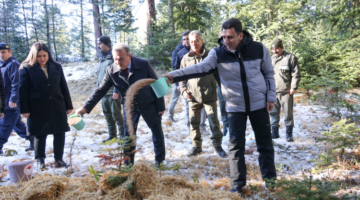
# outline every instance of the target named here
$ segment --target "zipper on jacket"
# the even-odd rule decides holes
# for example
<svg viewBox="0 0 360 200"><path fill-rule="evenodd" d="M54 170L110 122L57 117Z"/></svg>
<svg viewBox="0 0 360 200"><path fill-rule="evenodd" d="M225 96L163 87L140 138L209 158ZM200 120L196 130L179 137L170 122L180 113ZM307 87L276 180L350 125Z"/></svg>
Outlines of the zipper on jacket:
<svg viewBox="0 0 360 200"><path fill-rule="evenodd" d="M237 50L235 53L235 56L240 65L240 74L243 90L245 105L245 112L248 113L250 112L250 103L248 87L246 77L246 73L244 65L242 61L239 57L238 59L239 52Z"/></svg>

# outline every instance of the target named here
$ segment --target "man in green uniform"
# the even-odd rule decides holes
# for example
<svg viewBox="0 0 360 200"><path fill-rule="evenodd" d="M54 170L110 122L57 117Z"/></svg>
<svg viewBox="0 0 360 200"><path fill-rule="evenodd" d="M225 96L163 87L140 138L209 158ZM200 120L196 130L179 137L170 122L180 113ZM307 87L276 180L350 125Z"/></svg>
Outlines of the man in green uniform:
<svg viewBox="0 0 360 200"><path fill-rule="evenodd" d="M117 127L121 137L124 132L123 120L121 104L121 98L116 90L112 86L108 91L106 95L102 99L102 107L105 118L107 122L109 137L102 142L104 142L116 138L117 132ZM113 64L113 60L111 48L111 39L107 36L102 36L98 38L98 47L101 52L101 56L99 59L97 75L97 82L96 87L99 87L104 77L105 73L107 67Z"/></svg>
<svg viewBox="0 0 360 200"><path fill-rule="evenodd" d="M221 145L223 136L220 129L217 112L217 101L216 80L220 85L220 81L217 70L216 72L200 78L196 78L180 82L180 86L181 94L187 99L189 106L190 130L190 135L193 147L187 155L188 156L194 156L200 154L202 151L202 140L200 132L201 113L203 108L205 108L205 112L208 117L211 133L212 133L211 138L215 152L221 157L227 156ZM184 55L181 61L180 68L184 68L199 63L205 59L210 51L205 48L202 37L202 33L196 30L189 33L190 48L190 52Z"/></svg>
<svg viewBox="0 0 360 200"><path fill-rule="evenodd" d="M279 132L280 110L281 109L283 110L285 118L286 134L286 140L289 142L293 142L293 135L292 135L294 123L293 114L293 97L298 87L300 80L301 75L299 66L298 61L295 55L285 51L281 39L275 39L271 45L271 49L273 54L271 58L274 69L275 75L274 75L276 86L276 95L277 101L273 110L270 111L272 131L272 138L274 139L279 138Z"/></svg>

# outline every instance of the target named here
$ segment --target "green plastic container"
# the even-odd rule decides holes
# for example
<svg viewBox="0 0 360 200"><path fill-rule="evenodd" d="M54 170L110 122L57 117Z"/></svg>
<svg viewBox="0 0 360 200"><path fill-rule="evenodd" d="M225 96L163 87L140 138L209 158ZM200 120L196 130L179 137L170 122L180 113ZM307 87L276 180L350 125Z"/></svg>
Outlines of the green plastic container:
<svg viewBox="0 0 360 200"><path fill-rule="evenodd" d="M79 122L73 125L72 126L77 130L82 130L85 126L85 124L81 116L82 115L78 115L74 114L70 116L69 116L68 120L74 117L80 117L81 119Z"/></svg>
<svg viewBox="0 0 360 200"><path fill-rule="evenodd" d="M170 92L171 85L169 86L166 81L168 79L165 77L163 77L157 80L157 81L150 84L150 85L158 98L162 97L169 93L170 93Z"/></svg>

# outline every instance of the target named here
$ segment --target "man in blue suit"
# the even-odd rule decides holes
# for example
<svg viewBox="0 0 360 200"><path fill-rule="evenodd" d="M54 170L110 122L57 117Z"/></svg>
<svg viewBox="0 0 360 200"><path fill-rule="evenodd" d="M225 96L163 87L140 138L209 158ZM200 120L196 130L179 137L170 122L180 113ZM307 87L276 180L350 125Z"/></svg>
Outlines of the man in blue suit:
<svg viewBox="0 0 360 200"><path fill-rule="evenodd" d="M0 43L0 66L1 72L3 79L5 91L4 113L4 117L0 119L0 154L3 153L2 149L4 144L7 142L10 135L13 130L21 137L30 140L30 146L25 151L34 150L33 138L27 136L26 131L26 126L21 120L18 101L19 101L19 67L20 65L16 58L12 56L12 52L9 45L5 43Z"/></svg>
<svg viewBox="0 0 360 200"><path fill-rule="evenodd" d="M123 107L123 116L125 129L124 132L124 136L129 136L129 128L125 122L126 118L126 109L124 106L126 92L130 86L139 80L148 78L157 79L157 75L147 60L135 57L131 55L129 46L122 43L118 43L113 46L112 52L115 63L107 67L104 78L98 87L90 96L82 108L76 109L76 114L82 114L89 113L96 105L112 86L114 86L121 96ZM164 98L157 98L157 97L149 84L140 89L134 99L134 106L132 109L132 118L134 133L136 134L137 125L141 115L152 132L154 146L156 166L159 166L162 161L165 160L165 148L164 137L161 122L162 115L164 114L165 108ZM130 162L134 165L134 154L128 154L136 148L134 144L129 150L124 151L130 158Z"/></svg>

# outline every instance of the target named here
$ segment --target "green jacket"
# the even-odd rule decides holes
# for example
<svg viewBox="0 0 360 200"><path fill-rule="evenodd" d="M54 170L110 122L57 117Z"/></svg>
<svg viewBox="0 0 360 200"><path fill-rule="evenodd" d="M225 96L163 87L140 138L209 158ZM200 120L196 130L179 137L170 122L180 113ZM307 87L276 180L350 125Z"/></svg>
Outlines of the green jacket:
<svg viewBox="0 0 360 200"><path fill-rule="evenodd" d="M110 51L110 54L106 55L105 57L101 57L99 60L98 67L97 76L97 80L96 87L98 87L101 83L105 75L106 68L111 65L114 63L113 59ZM111 87L108 91L106 95L113 95L114 87Z"/></svg>
<svg viewBox="0 0 360 200"><path fill-rule="evenodd" d="M216 81L219 80L217 75L218 75L217 71L215 75L215 73L207 75L203 77L199 78L190 79L186 81L179 82L180 89L181 91L181 95L187 88L191 93L191 99L187 101L192 101L200 103L207 102L216 101L217 99L217 92ZM196 57L196 55L192 50L188 53L184 55L181 61L180 69L181 68L183 68L199 63L208 56L209 50L206 50L204 46L202 53L201 52L200 57Z"/></svg>
<svg viewBox="0 0 360 200"><path fill-rule="evenodd" d="M275 76L274 74L276 88L276 92L279 93L288 93L290 89L298 89L299 84L301 76L300 69L300 65L299 67L298 61L295 55L287 52L283 50L283 54L277 58L274 54L271 58L272 60L272 64L274 68Z"/></svg>

